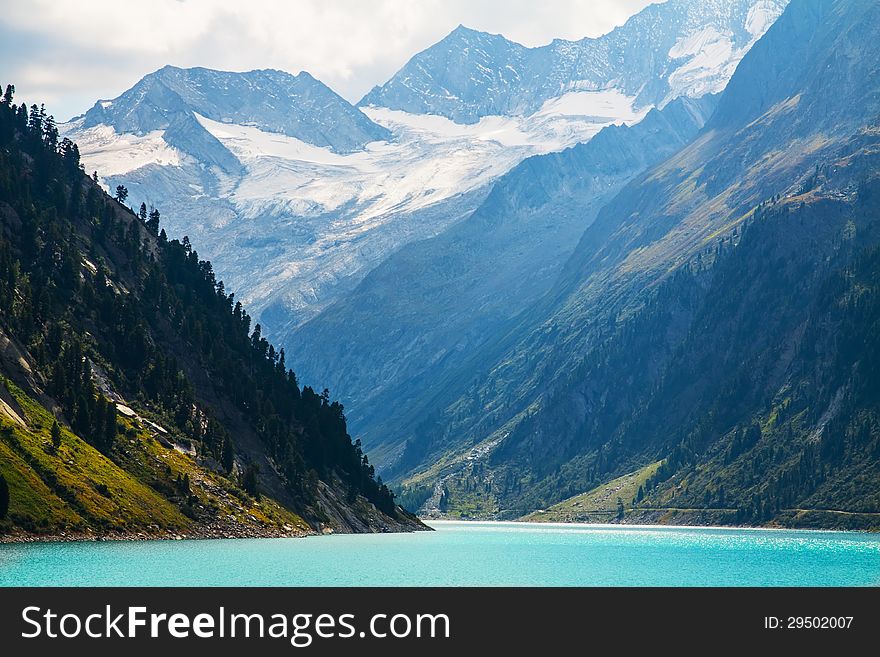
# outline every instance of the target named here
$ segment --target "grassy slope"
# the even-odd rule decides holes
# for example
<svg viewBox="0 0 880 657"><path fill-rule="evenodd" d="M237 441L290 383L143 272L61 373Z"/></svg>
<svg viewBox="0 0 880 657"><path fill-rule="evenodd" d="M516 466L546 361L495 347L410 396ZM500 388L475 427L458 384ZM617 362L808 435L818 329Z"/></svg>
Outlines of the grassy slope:
<svg viewBox="0 0 880 657"><path fill-rule="evenodd" d="M540 510L527 515L522 520L541 522L571 522L575 521L594 522L606 522L615 518L617 513L617 499L621 499L628 510L631 506L640 486L655 473L660 465L659 461L636 471L617 478L586 492L567 499L544 510Z"/></svg>
<svg viewBox="0 0 880 657"><path fill-rule="evenodd" d="M671 524L724 525L735 524L736 510L731 508L691 508L677 506L673 495L667 489L662 496L649 496L640 504L632 505L639 487L656 472L662 462L658 461L640 470L626 474L584 493L569 498L546 509L533 512L520 519L535 522L612 522L616 520L618 496L624 503L627 522L650 524ZM768 526L795 528L808 528L842 530L876 530L880 521L880 513L868 513L850 512L831 509L794 509L784 509ZM686 480L680 484L679 488L687 486Z"/></svg>
<svg viewBox="0 0 880 657"><path fill-rule="evenodd" d="M9 516L0 522L0 534L14 526L45 534L106 532L133 533L188 534L195 524L188 516L194 511L213 514L218 526L236 527L244 532L265 527L289 527L291 531L308 529L303 520L264 497L260 502L243 494L222 477L201 467L189 456L159 443L145 426L136 420L120 418L123 469L68 429L63 427L60 447L56 450L51 447L50 433L53 417L49 412L6 379L0 383L9 390L24 413L27 426L22 426L7 417L0 418L0 470L11 488ZM170 484L179 475L189 474L192 497L182 494Z"/></svg>

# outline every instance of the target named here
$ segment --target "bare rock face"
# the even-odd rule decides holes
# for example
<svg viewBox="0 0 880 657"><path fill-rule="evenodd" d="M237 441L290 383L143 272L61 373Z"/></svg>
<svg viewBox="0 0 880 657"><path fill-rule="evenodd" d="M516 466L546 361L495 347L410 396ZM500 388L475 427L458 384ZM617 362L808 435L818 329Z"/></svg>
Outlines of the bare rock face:
<svg viewBox="0 0 880 657"><path fill-rule="evenodd" d="M398 507L395 519L382 513L371 503L362 497L358 497L353 503L346 499L342 482L335 478L331 485L320 482L319 487L317 507L326 518L319 527L320 533L380 533L431 530L414 516Z"/></svg>

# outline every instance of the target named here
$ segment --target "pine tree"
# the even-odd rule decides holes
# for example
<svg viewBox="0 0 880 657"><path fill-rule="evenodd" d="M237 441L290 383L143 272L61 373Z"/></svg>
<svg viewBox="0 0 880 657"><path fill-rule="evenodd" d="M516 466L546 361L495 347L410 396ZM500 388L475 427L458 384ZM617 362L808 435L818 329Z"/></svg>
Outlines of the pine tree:
<svg viewBox="0 0 880 657"><path fill-rule="evenodd" d="M226 435L223 442L222 461L222 465L227 473L231 473L234 465L234 451L231 439L228 435Z"/></svg>
<svg viewBox="0 0 880 657"><path fill-rule="evenodd" d="M57 149L59 133L53 116L51 115L45 117L43 124L43 137L46 144L53 151Z"/></svg>
<svg viewBox="0 0 880 657"><path fill-rule="evenodd" d="M117 185L115 192L115 198L120 204L124 203L128 196L128 191L125 186L120 184L121 185Z"/></svg>
<svg viewBox="0 0 880 657"><path fill-rule="evenodd" d="M158 209L154 208L149 212L149 219L147 222L147 226L153 234L158 234L159 230L160 220L160 213Z"/></svg>
<svg viewBox="0 0 880 657"><path fill-rule="evenodd" d="M51 429L51 441L54 448L57 449L61 446L61 430L57 420L53 420L53 423Z"/></svg>
<svg viewBox="0 0 880 657"><path fill-rule="evenodd" d="M255 464L251 463L246 467L242 480L242 486L246 492L259 499L258 478L259 467Z"/></svg>

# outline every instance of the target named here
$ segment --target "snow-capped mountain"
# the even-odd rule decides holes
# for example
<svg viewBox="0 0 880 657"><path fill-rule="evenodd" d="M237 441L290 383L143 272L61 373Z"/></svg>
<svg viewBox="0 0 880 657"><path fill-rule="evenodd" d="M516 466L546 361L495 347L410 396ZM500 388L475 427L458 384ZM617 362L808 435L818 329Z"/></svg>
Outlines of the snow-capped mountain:
<svg viewBox="0 0 880 657"><path fill-rule="evenodd" d="M130 203L158 206L170 236L189 235L272 338L281 338L354 288L367 273L404 244L436 235L472 212L485 197L494 181L528 156L560 150L589 139L608 124L635 124L654 106L681 95L697 97L724 86L738 59L782 9L782 0L740 0L708 3L673 0L646 8L623 27L598 40L553 43L543 49L528 49L503 39L461 28L414 59L385 85L367 96L359 110L305 72L295 76L275 71L240 73L166 67L149 75L116 99L99 101L89 112L61 128L78 143L88 171L97 170L105 187L128 186ZM420 86L406 80L415 70L427 82ZM459 80L460 84L437 87L436 80ZM484 72L491 84L471 75L475 69ZM540 88L523 84L525 80L541 81ZM441 103L436 88L450 96Z"/></svg>
<svg viewBox="0 0 880 657"><path fill-rule="evenodd" d="M83 116L82 129L103 125L110 126L118 133L143 136L157 130L168 130L183 120L191 119L195 113L217 122L252 126L268 132L277 133L300 139L305 143L343 153L360 150L369 142L390 138L388 131L376 124L325 85L306 72L295 76L277 70L261 70L244 73L235 73L199 68L181 69L170 65L146 76L117 99L99 101ZM165 139L172 147L179 144L165 132ZM196 130L196 124L189 122L186 126ZM201 153L196 150L192 154L197 156Z"/></svg>
<svg viewBox="0 0 880 657"><path fill-rule="evenodd" d="M651 5L605 36L572 41L558 39L543 47L527 48L497 35L485 34L460 26L439 43L415 56L385 84L375 88L359 102L360 107L375 105L417 113L439 114L463 123L473 123L487 115L528 115L539 109L547 100L569 93L613 89L634 98L635 107L662 106L680 95L697 96L721 91L743 55L783 11L788 0L670 0L661 4Z"/></svg>

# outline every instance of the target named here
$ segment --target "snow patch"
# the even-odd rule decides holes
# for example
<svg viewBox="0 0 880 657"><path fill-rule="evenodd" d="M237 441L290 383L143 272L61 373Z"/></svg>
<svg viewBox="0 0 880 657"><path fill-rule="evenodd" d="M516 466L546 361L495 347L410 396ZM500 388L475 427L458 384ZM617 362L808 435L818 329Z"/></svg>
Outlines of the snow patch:
<svg viewBox="0 0 880 657"><path fill-rule="evenodd" d="M555 143L560 146L556 150L581 142L586 141L607 125L616 124L631 125L640 121L652 107L646 106L637 111L634 108L635 98L626 95L615 89L592 91L572 91L545 102L539 111L527 119L532 131L542 135L545 143Z"/></svg>
<svg viewBox="0 0 880 657"><path fill-rule="evenodd" d="M668 56L672 59L679 59L684 57L700 55L706 48L711 46L718 42L723 41L730 43L730 33L721 34L714 26L708 26L685 37L679 38L669 51ZM719 65L723 64L723 60L720 60L715 63Z"/></svg>
<svg viewBox="0 0 880 657"><path fill-rule="evenodd" d="M633 108L634 98L626 95L616 89L607 89L595 91L591 90L569 92L545 102L540 109L534 116L538 117L557 116L587 116L597 119L596 123L610 123L618 121L634 120L637 116Z"/></svg>
<svg viewBox="0 0 880 657"><path fill-rule="evenodd" d="M745 26L746 30L756 39L761 37L779 16L779 10L776 4L768 0L760 0L750 8L746 19Z"/></svg>
<svg viewBox="0 0 880 657"><path fill-rule="evenodd" d="M737 56L731 35L719 33L714 27L707 27L677 42L669 52L670 57L676 59L689 58L687 62L671 73L668 79L671 90L670 99L685 94L696 97L722 91L727 83L742 55Z"/></svg>
<svg viewBox="0 0 880 657"><path fill-rule="evenodd" d="M677 40L667 55L673 60L683 61L668 77L670 91L661 103L661 107L676 97L684 95L695 97L723 91L742 58L780 15L784 5L775 0L759 0L750 7L743 27L751 37L748 42L738 48L732 32L712 26L707 26Z"/></svg>
<svg viewBox="0 0 880 657"><path fill-rule="evenodd" d="M61 132L68 135L75 130L75 135L71 135L82 153L89 154L84 160L90 170L97 170L102 177L125 174L150 164L156 164L162 166L179 166L185 157L181 152L167 144L163 139L164 131L157 130L142 136L117 133L112 126L100 125L83 130L77 130L77 124L62 125Z"/></svg>

